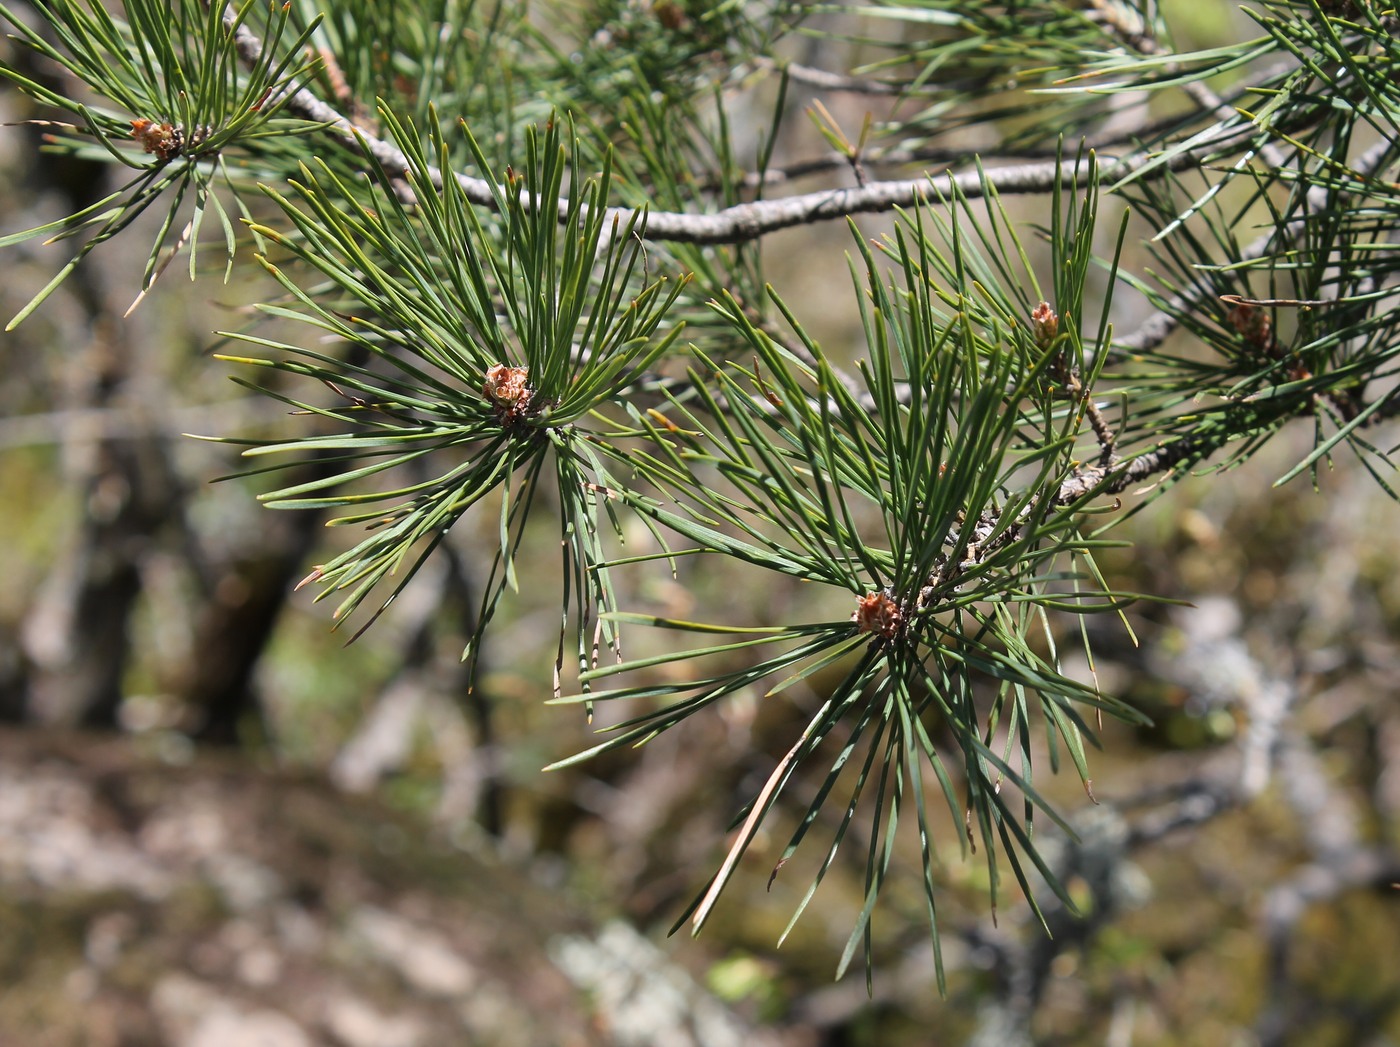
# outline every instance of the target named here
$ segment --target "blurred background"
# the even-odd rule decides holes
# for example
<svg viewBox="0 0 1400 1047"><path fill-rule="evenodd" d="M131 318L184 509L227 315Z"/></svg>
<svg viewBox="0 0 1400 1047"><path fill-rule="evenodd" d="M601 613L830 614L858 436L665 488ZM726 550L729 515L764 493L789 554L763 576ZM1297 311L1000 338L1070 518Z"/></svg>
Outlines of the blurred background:
<svg viewBox="0 0 1400 1047"><path fill-rule="evenodd" d="M949 997L936 992L912 836L875 914L875 980L831 980L862 897L864 840L848 845L783 947L775 946L821 855L800 853L770 886L770 870L802 808L790 808L755 845L704 936L666 935L726 852L729 819L758 790L820 699L820 684L702 715L640 750L545 775L540 767L593 744L593 729L575 707L548 708L558 614L556 540L543 517L537 556L489 636L480 686L468 694L459 659L495 539L491 509L469 518L380 622L350 646L298 581L346 540L317 515L261 509L259 478L213 481L239 469L235 448L186 436L264 435L286 424L285 406L236 386L210 349L270 287L252 266L190 284L175 266L129 317L151 231L136 230L96 254L0 348L0 1045L103 1045L770 1044L1386 1045L1400 1042L1400 516L1393 500L1349 458L1278 489L1272 482L1308 451L1311 431L1290 432L1239 470L1195 476L1126 521L1099 562L1115 585L1172 599L1090 622L1098 681L1152 716L1149 730L1105 723L1090 799L1071 770L1044 786L1079 833L1074 842L1044 825L1042 842L1082 913L1074 919L1042 891L1047 931L1014 893L991 912L982 856L958 856L951 826L937 867ZM625 608L760 623L834 614L817 596L710 563L679 577L637 572ZM862 353L844 259L847 231L835 227L782 232L767 245L768 276L824 343ZM107 193L111 170L39 151L38 128L10 125L0 135L0 235L61 217ZM0 312L11 317L68 257L33 240L6 250ZM8 90L0 98L6 123L34 115ZM791 154L821 144L798 119Z"/></svg>

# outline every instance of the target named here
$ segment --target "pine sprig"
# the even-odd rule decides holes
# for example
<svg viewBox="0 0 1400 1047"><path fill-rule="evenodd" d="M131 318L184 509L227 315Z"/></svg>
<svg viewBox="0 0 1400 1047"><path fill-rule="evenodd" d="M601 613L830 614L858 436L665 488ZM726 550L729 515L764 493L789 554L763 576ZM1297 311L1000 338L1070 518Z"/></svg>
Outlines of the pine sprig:
<svg viewBox="0 0 1400 1047"><path fill-rule="evenodd" d="M1061 502L1060 487L1078 469L1075 448L1085 415L1064 406L1053 379L1071 335L1046 339L1008 314L1012 299L986 288L981 278L1019 266L1026 255L1010 227L969 233L977 219L964 201L938 237L914 211L884 246L895 271L887 280L858 234L865 271L855 270L870 358L861 367L875 417L833 375L822 348L792 319L810 366L755 326L732 300L715 304L754 357L752 366L719 363L702 355L691 375L696 399L637 416L656 448L633 456L636 472L675 501L624 495L640 512L699 546L802 581L850 592L854 608L848 620L745 629L631 615L626 619L680 632L737 635L724 643L590 670L589 683L638 674L640 682L559 700L660 703L609 729L610 737L559 767L620 747L640 745L727 697L759 687L770 697L833 667L845 672L750 806L730 853L688 914L699 931L761 825L828 743L844 739L778 867L796 851L853 758L861 761L843 820L799 912L827 872L867 785L883 813L873 822L866 876L867 897L840 968L862 950L870 971L869 920L890 864L894 825L912 800L923 848L930 932L937 949L936 894L928 849L936 831L924 802L926 769L943 794L956 833L968 818L991 865L993 901L998 893L997 852L1029 895L1028 869L1047 871L1033 847L1035 811L1050 811L1033 783L1030 726L1037 714L1087 782L1085 707L1133 719L1133 711L1062 673L1032 642L1050 608L1080 614L1116 610L1132 596L1100 591L1075 504ZM697 679L657 681L645 671L662 662L735 658L740 664ZM1091 267L1081 251L1057 269L1058 291L1077 304ZM1063 206L1078 234L1091 234L1097 208L1079 199ZM1025 808L1013 811L1002 783L1021 793ZM1002 251L993 263L974 245ZM774 293L775 308L791 318L791 309Z"/></svg>
<svg viewBox="0 0 1400 1047"><path fill-rule="evenodd" d="M336 619L345 619L383 587L374 616L389 604L457 521L490 494L500 498L500 537L470 657L505 588L516 586L515 557L536 492L542 484L557 493L581 668L588 668L597 612L614 606L600 538L613 522L598 515L614 484L608 461L626 455L607 435L614 427L596 413L668 351L681 330L666 323L682 281L647 278L636 225L621 229L608 221L603 192L609 170L592 180L564 156L562 122L529 139L527 166L493 179L500 202L485 219L450 177L435 189L428 170L447 163L449 147L434 116L426 135L434 154L431 164L418 131L384 110L380 116L413 165L402 184L382 170L367 202L325 165L305 169L291 196L268 188L294 232L263 226L255 230L286 257L279 263L263 260L295 304L265 311L312 325L347 348L339 354L246 333L229 336L276 351L272 358L238 361L312 379L333 398L286 401L329 424L331 434L255 443L244 454L302 459L310 452L336 454L332 473L263 495L272 508L353 511L333 522L369 528L370 536L312 572L322 598L337 596ZM326 278L335 294L309 295L285 270L290 259ZM381 473L412 464L429 475L407 486L369 487ZM570 220L559 226L552 216L567 182L572 195ZM605 644L616 643L610 619L600 624Z"/></svg>
<svg viewBox="0 0 1400 1047"><path fill-rule="evenodd" d="M914 810L929 931L939 957L938 838L985 854L993 900L1041 875L1068 901L1037 850L1038 821L1055 818L1034 772L1067 759L1088 788L1089 709L1133 720L1132 710L1062 671L1058 619L1119 611L1134 598L1103 579L1088 519L1148 479L1158 492L1217 453L1231 465L1300 417L1314 425L1315 444L1284 481L1349 445L1384 485L1391 454L1367 433L1396 413L1400 37L1393 9L1375 0L1264 0L1251 39L1177 52L1160 4L1109 0L995 6L967 0L881 0L828 8L904 27L902 39L851 37L885 56L853 74L815 75L766 52L812 4L606 3L593 23L565 18L535 33L525 4L293 0L270 6L124 0L120 20L95 0L38 4L39 31L0 9L64 86L4 68L8 80L74 122L53 126L50 147L125 166L128 183L76 216L2 240L83 238L76 259L15 318L24 319L90 250L164 207L142 287L185 247L193 273L203 223L218 221L229 260L246 230L286 296L262 312L300 325L302 339L264 328L236 333L302 430L244 444L255 474L316 462L263 497L272 508L331 513L364 537L308 576L346 617L374 620L466 514L496 502L497 527L469 658L516 577L530 519L556 510L563 558L556 701L619 703L624 720L592 749L556 766L647 741L739 693L823 686L818 708L736 821L736 841L685 916L703 927L763 825L795 806L798 821L773 875L820 829L832 833L793 921L807 909L841 849L863 835L864 896L839 969L863 953L869 982L876 905L893 872L897 825ZM695 555L840 594L851 610L830 621L708 624L620 612L615 577L639 560ZM858 236L852 269L866 352L852 376L839 369L785 299L766 290L759 246L775 230L900 207L892 233L874 246ZM893 101L877 128L904 157L940 156L954 171L869 183L863 153L830 118L821 129L858 184L781 198L764 195L789 79ZM1046 156L1064 124L1121 146L1105 176L1155 237L1156 272L1125 277L1158 311L1139 331L1114 335L1109 322L1124 233L1100 261L1099 167L1089 150ZM740 158L726 94L781 71L766 139ZM597 663L624 623L665 629L698 645L612 665ZM1011 192L1048 195L1048 279L1001 202ZM986 168L953 134L972 126L1008 157L1032 146L1040 163ZM651 373L700 315L687 376L662 380ZM620 557L624 512L651 529L661 553ZM567 633L576 639L578 694L560 695ZM1186 108L1146 124L1120 118L1167 97ZM445 134L436 115L450 107L468 132ZM1194 335L1208 352L1165 342L1173 329ZM267 189L257 219L245 197L254 180Z"/></svg>
<svg viewBox="0 0 1400 1047"><path fill-rule="evenodd" d="M1239 462L1285 425L1301 416L1315 419L1315 448L1279 479L1282 483L1316 467L1340 445L1347 445L1375 470L1394 469L1389 457L1367 439L1366 429L1385 415L1388 398L1383 381L1397 368L1397 313L1389 306L1400 256L1383 233L1388 215L1400 214L1400 200L1387 173L1400 169L1400 150L1391 139L1361 149L1370 134L1363 115L1350 108L1323 126L1287 141L1284 166L1251 169L1249 193L1214 194L1207 202L1173 178L1135 184L1124 191L1139 212L1164 230L1152 244L1158 263L1153 283L1131 275L1125 277L1178 325L1214 350L1211 356L1169 345L1133 348L1111 366L1108 385L1132 405L1125 444L1219 428L1227 444L1237 437L1228 462Z"/></svg>
<svg viewBox="0 0 1400 1047"><path fill-rule="evenodd" d="M0 238L0 247L43 235L55 241L86 237L73 257L9 323L10 330L30 315L96 247L118 235L162 199L167 209L143 271L142 294L182 248L188 250L193 274L202 225L211 210L224 235L226 279L236 250L235 227L220 196L221 190L240 211L239 193L251 187L254 176L243 170L238 153L266 155L291 150L288 140L316 126L280 113L289 95L312 71L303 51L315 23L298 33L289 30L287 5L272 4L260 15L260 0L244 0L226 25L222 5L183 0L172 3L124 0L124 19L113 16L102 3L56 0L45 9L44 32L1 4L0 17L18 30L18 40L65 72L74 93L54 88L1 64L0 74L41 104L75 116L75 124L46 123L51 148L80 155L95 155L137 172L127 183L98 202L60 220ZM240 26L254 32L265 42L259 62L244 66L232 34ZM188 219L177 229L187 198L193 202Z"/></svg>

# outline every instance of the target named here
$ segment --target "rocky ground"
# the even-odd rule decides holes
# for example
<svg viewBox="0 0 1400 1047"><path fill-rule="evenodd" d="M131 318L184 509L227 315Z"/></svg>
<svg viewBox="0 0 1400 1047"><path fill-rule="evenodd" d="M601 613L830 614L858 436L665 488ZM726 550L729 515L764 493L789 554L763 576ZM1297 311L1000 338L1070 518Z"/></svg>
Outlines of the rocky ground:
<svg viewBox="0 0 1400 1047"><path fill-rule="evenodd" d="M425 826L373 802L341 795L320 781L254 769L230 756L135 746L123 738L0 732L0 1045L26 1047L157 1045L176 1047L410 1047L462 1043L502 1045L710 1045L779 1043L749 1029L650 942L621 923L593 924L537 876L493 858L486 843L439 840Z"/></svg>

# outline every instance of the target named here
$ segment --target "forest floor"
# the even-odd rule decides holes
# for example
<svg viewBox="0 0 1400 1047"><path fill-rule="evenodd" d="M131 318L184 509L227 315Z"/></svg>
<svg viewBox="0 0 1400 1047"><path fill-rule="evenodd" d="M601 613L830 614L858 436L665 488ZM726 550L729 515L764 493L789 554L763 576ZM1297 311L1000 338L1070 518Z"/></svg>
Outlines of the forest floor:
<svg viewBox="0 0 1400 1047"><path fill-rule="evenodd" d="M244 756L199 751L165 752L120 737L23 731L0 734L0 1044L32 1047L145 1045L298 1047L324 1043L355 1047L404 1047L460 1043L519 1045L795 1043L756 1035L652 945L619 923L594 925L538 877L493 858L484 843L468 848L437 837L414 819L368 799L342 795L319 779L258 769Z"/></svg>

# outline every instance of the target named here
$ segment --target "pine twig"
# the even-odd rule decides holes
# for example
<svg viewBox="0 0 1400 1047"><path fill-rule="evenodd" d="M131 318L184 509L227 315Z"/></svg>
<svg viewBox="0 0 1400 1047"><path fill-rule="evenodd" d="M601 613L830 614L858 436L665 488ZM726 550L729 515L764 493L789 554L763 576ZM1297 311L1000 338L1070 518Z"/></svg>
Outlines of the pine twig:
<svg viewBox="0 0 1400 1047"><path fill-rule="evenodd" d="M859 188L825 190L796 196L737 204L711 214L676 212L649 212L641 232L648 240L709 245L748 243L778 230L840 219L863 213L882 213L919 204L929 197L930 178L922 178L874 182ZM408 160L400 150L356 124L304 86L291 92L285 107L305 119L322 124L345 143L362 149L393 175L408 171ZM1051 192L1057 184L1069 188L1058 162L1051 161L946 175L950 189L969 199L982 198L986 184L1002 196ZM1245 127L1226 134L1208 136L1193 149L1175 154L1163 168L1172 171L1198 167L1204 157L1212 155L1250 129ZM1158 162L1153 151L1140 150L1104 166L1104 177L1123 178ZM262 43L246 25L233 26L233 15L226 15L241 57L250 65L262 61ZM454 176L469 202L486 207L497 206L491 183L460 173ZM624 227L638 214L631 208L609 207L606 222ZM1090 176L1087 168L1072 175L1074 188L1084 188ZM430 166L428 174L435 187L442 186L442 171ZM568 214L569 202L561 197L558 206L561 221Z"/></svg>

